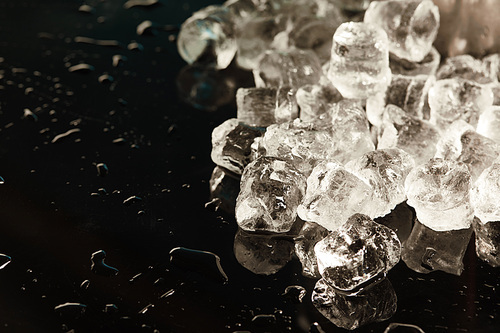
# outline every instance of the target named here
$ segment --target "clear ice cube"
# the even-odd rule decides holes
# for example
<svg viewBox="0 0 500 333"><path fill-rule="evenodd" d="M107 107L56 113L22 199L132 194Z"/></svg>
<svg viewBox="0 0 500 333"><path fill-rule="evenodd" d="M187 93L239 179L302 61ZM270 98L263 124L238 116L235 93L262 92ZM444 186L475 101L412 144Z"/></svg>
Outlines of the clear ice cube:
<svg viewBox="0 0 500 333"><path fill-rule="evenodd" d="M456 78L439 80L430 88L428 98L430 109L430 121L437 126L440 130L444 130L453 122L459 119L464 120L475 127L477 124L480 113L492 105L493 101L493 94L490 87L470 81Z"/></svg>
<svg viewBox="0 0 500 333"><path fill-rule="evenodd" d="M500 221L495 221L484 223L475 218L473 224L474 231L475 235L476 247L476 253L478 257L486 262L493 267L500 267Z"/></svg>
<svg viewBox="0 0 500 333"><path fill-rule="evenodd" d="M347 295L338 291L328 283L324 278L317 281L312 294L312 302L319 312L337 326L349 330L353 330L370 323L387 320L396 313L397 305L397 297L394 289L388 279L385 278L366 288L363 292L356 295Z"/></svg>
<svg viewBox="0 0 500 333"><path fill-rule="evenodd" d="M277 33L280 32L280 28L274 17L254 17L256 18L249 19L237 25L236 33L237 49L236 61L239 66L246 69L252 70L257 68L261 57L265 51L271 48L271 45Z"/></svg>
<svg viewBox="0 0 500 333"><path fill-rule="evenodd" d="M302 265L302 274L307 277L316 278L320 278L320 276L317 264L317 259L314 250L316 243L327 236L329 232L327 229L314 222L305 222L299 232L298 236L294 239L295 247L295 252Z"/></svg>
<svg viewBox="0 0 500 333"><path fill-rule="evenodd" d="M415 224L409 237L403 244L403 246L401 258L410 269L420 273L427 273L438 270L460 276L464 268L463 261L464 256L473 232L471 225L467 228L458 230L438 231L432 229L428 227L416 220Z"/></svg>
<svg viewBox="0 0 500 333"><path fill-rule="evenodd" d="M451 159L465 163L468 167L471 174L471 182L474 182L479 176L483 170L490 166L500 153L500 145L494 141L477 133L477 132L462 123L458 122L458 124L452 124L444 134L436 146L437 150L435 157Z"/></svg>
<svg viewBox="0 0 500 333"><path fill-rule="evenodd" d="M388 227L378 224L365 215L359 214L354 214L340 227L336 230L331 232L327 237L317 243L314 249L318 262L318 266L321 276L336 289L347 292L352 291L378 276L390 270L400 260L401 244L395 232Z"/></svg>
<svg viewBox="0 0 500 333"><path fill-rule="evenodd" d="M483 224L493 221L500 221L500 160L496 160L493 164L484 170L473 185L470 195L471 199L471 203L474 208L475 217L476 215Z"/></svg>
<svg viewBox="0 0 500 333"><path fill-rule="evenodd" d="M386 1L373 1L365 12L364 21L382 28L387 33L389 40L389 51L398 57L415 62L422 61L427 54L431 51L432 45L437 35L440 23L439 8L430 0L390 0Z"/></svg>
<svg viewBox="0 0 500 333"><path fill-rule="evenodd" d="M245 169L241 178L240 191L236 203L236 220L238 224L243 230L250 231L263 231L281 233L289 231L296 220L297 214L296 210L302 199L305 192L306 179L291 163L279 158L271 157L261 157L248 165Z"/></svg>
<svg viewBox="0 0 500 333"><path fill-rule="evenodd" d="M500 145L500 131L498 130L500 127L500 106L495 105L488 108L480 114L476 130L478 133L493 140Z"/></svg>
<svg viewBox="0 0 500 333"><path fill-rule="evenodd" d="M297 89L302 86L308 84L314 84L319 82L322 72L321 62L313 51L307 50L292 49L287 51L267 50L261 58L257 67L253 72L255 83L257 87L275 87L286 86Z"/></svg>
<svg viewBox="0 0 500 333"><path fill-rule="evenodd" d="M224 69L229 65L234 57L237 50L236 40L234 34L234 28L229 9L223 6L213 5L202 9L196 12L182 24L177 39L177 46L179 53L184 60L190 64L197 62L209 63L219 69Z"/></svg>
<svg viewBox="0 0 500 333"><path fill-rule="evenodd" d="M434 156L436 152L436 144L441 136L436 127L429 122L414 116L408 114L399 107L392 105L387 105L383 115L383 121L379 135L377 148L382 149L393 148L397 147L403 150L412 156L416 165L424 163Z"/></svg>
<svg viewBox="0 0 500 333"><path fill-rule="evenodd" d="M265 87L263 88L239 88L236 93L237 113L237 119L242 122L251 126L266 127L272 124L281 123L293 120L298 117L298 106L293 91L285 87Z"/></svg>
<svg viewBox="0 0 500 333"><path fill-rule="evenodd" d="M334 144L329 128L318 127L314 123L306 122L297 119L292 122L269 126L261 142L261 146L265 149L267 155L283 158L294 164L297 169L305 175L309 175L315 164L319 161L332 159L333 154L335 153Z"/></svg>
<svg viewBox="0 0 500 333"><path fill-rule="evenodd" d="M409 61L405 59L399 58L395 54L390 54L389 59L389 64L392 74L405 75L409 76L424 75L435 75L440 63L441 56L434 46L432 47L430 52L426 55L422 61L416 62Z"/></svg>
<svg viewBox="0 0 500 333"><path fill-rule="evenodd" d="M421 75L415 76L397 75L393 75L389 86L386 93L386 104L392 104L397 106L406 111L408 115L422 119L424 118L423 109L425 103L428 98L428 94L430 87L434 84L435 80L434 76Z"/></svg>
<svg viewBox="0 0 500 333"><path fill-rule="evenodd" d="M347 22L339 26L334 35L328 77L336 88L339 90L343 97L357 99L365 99L374 94L385 91L391 79L391 72L389 68L389 59L387 34L380 28L370 24L359 22Z"/></svg>
<svg viewBox="0 0 500 333"><path fill-rule="evenodd" d="M406 152L398 148L393 148L389 149L380 149L365 153L360 157L349 162L345 166L346 169L361 179L372 188L371 197L364 206L362 212L373 218L386 215L398 204L406 200L406 195L404 189L404 183L407 176L415 164L414 159Z"/></svg>
<svg viewBox="0 0 500 333"><path fill-rule="evenodd" d="M317 19L309 21L302 25L298 26L289 33L289 43L294 46L300 49L309 49L315 52L322 64L329 61L331 56L332 38L335 31L342 22L337 17L337 20L333 19Z"/></svg>
<svg viewBox="0 0 500 333"><path fill-rule="evenodd" d="M263 130L240 123L238 119L232 118L227 120L212 131L212 148L211 157L214 163L231 171L237 174L241 174L246 166L251 162L251 146L255 138L263 135Z"/></svg>
<svg viewBox="0 0 500 333"><path fill-rule="evenodd" d="M224 168L217 166L213 170L209 181L210 197L211 201L215 205L215 209L221 209L229 213L234 214L236 201L240 188L240 177Z"/></svg>
<svg viewBox="0 0 500 333"><path fill-rule="evenodd" d="M331 83L326 85L320 84L312 84L303 86L298 89L296 93L296 99L300 109L300 119L307 122L316 121L314 120L324 121L321 119L325 117L330 107L330 104L340 101L342 97L336 88Z"/></svg>
<svg viewBox="0 0 500 333"><path fill-rule="evenodd" d="M470 202L469 189L470 191L470 173L467 166L463 163L451 160L444 160L440 158L433 158L426 163L415 167L408 175L405 182L405 190L408 198L407 203L415 209L418 220L427 227L437 231L443 231L463 229L467 229L470 227L474 213Z"/></svg>
<svg viewBox="0 0 500 333"><path fill-rule="evenodd" d="M312 171L307 180L306 194L303 199L297 210L299 216L302 220L315 222L331 231L336 230L345 223L350 216L362 210L361 209L371 194L371 188L356 176L346 170L340 165L336 163L324 161L318 164Z"/></svg>
<svg viewBox="0 0 500 333"><path fill-rule="evenodd" d="M439 80L455 78L459 78L476 82L482 84L487 84L493 82L493 78L489 68L480 60L475 58L467 54L453 57L448 57L439 68L436 74L437 79ZM496 72L494 78L496 81Z"/></svg>

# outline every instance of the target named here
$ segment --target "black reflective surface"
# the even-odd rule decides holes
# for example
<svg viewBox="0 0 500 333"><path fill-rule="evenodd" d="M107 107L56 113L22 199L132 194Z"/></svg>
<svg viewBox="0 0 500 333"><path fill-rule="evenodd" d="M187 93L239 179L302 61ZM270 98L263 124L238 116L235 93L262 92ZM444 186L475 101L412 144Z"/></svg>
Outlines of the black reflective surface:
<svg viewBox="0 0 500 333"><path fill-rule="evenodd" d="M81 1L53 0L0 0L0 175L4 181L0 186L0 252L11 257L12 261L0 270L0 331L13 332L111 332L235 332L306 332L310 331L342 332L314 309L310 299L316 281L302 276L300 264L295 257L274 275L256 275L238 263L233 250L237 228L232 214L204 207L210 199L209 181L214 165L210 159L210 135L213 128L236 114L234 100L216 110L202 111L185 104L178 97L176 79L184 63L178 55L172 34L191 12L216 1L162 1L156 6L123 8L124 0L88 1L91 10L79 10ZM426 332L497 332L500 326L499 271L476 259L472 241L463 260L465 269L460 277L437 272L426 275L410 271L402 261L387 275L398 297L396 314L387 321L362 327L358 332L382 332L392 322L418 325ZM218 256L227 282L208 264L200 266L195 259L187 258L182 266L170 261L170 252L177 247L210 252ZM237 87L253 85L250 73L231 68L224 72ZM147 19L157 24L156 34L137 35L136 28ZM92 269L91 255L102 249L105 253L104 262L94 261L116 269ZM292 285L303 286L308 292L301 302L284 292ZM89 64L82 70L67 70L81 63Z"/></svg>

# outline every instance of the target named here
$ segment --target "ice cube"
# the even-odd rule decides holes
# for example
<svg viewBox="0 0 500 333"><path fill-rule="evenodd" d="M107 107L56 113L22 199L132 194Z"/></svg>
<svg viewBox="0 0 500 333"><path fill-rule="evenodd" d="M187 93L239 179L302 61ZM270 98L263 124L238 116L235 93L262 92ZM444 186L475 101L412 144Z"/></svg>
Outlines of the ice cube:
<svg viewBox="0 0 500 333"><path fill-rule="evenodd" d="M331 104L340 101L342 97L336 88L331 83L326 85L318 84L305 85L299 88L296 93L296 99L300 109L300 119L307 122L311 122L317 120L322 121L329 109Z"/></svg>
<svg viewBox="0 0 500 333"><path fill-rule="evenodd" d="M391 83L388 88L386 94L386 104L392 104L397 106L406 111L408 115L422 119L424 118L423 109L426 100L427 100L430 87L434 84L435 80L433 76L420 75L416 76L394 75L392 77Z"/></svg>
<svg viewBox="0 0 500 333"><path fill-rule="evenodd" d="M319 312L334 324L339 327L349 330L353 330L367 324L386 320L393 316L396 312L397 306L397 297L394 289L388 279L385 278L366 288L363 292L356 295L347 295L340 292L330 285L324 278L317 281L312 294L312 302Z"/></svg>
<svg viewBox="0 0 500 333"><path fill-rule="evenodd" d="M469 223L468 228L458 230L438 231L432 229L428 227L416 220L415 224L409 237L403 244L402 255L402 259L408 267L417 272L423 273L427 273L438 270L460 276L464 268L463 259L466 250L472 235L472 228Z"/></svg>
<svg viewBox="0 0 500 333"><path fill-rule="evenodd" d="M240 188L240 177L226 169L216 166L213 170L209 181L210 191L210 197L217 211L219 208L229 213L234 214L236 201Z"/></svg>
<svg viewBox="0 0 500 333"><path fill-rule="evenodd" d="M412 156L416 165L424 163L434 156L436 152L436 144L441 136L436 127L427 121L408 114L399 107L392 105L387 105L383 117L383 121L380 132L377 148L382 149L393 148L397 147L403 150Z"/></svg>
<svg viewBox="0 0 500 333"><path fill-rule="evenodd" d="M345 165L346 169L361 179L372 188L371 197L364 206L362 212L373 218L386 215L398 204L406 200L404 188L404 183L407 176L415 164L414 159L406 152L398 148L392 148L390 149L380 149L365 153L359 158L352 160Z"/></svg>
<svg viewBox="0 0 500 333"><path fill-rule="evenodd" d="M302 265L302 274L307 277L315 278L319 278L320 276L317 264L317 259L314 250L316 243L327 236L329 232L327 229L313 222L305 222L299 232L298 236L294 239L295 245L295 253L299 259Z"/></svg>
<svg viewBox="0 0 500 333"><path fill-rule="evenodd" d="M308 84L314 84L319 82L322 72L321 63L316 54L310 50L292 49L288 51L267 50L260 60L258 66L253 71L256 87L275 87L286 86L297 89L302 86Z"/></svg>
<svg viewBox="0 0 500 333"><path fill-rule="evenodd" d="M451 160L444 160L440 158L433 158L426 163L415 167L408 175L405 182L405 190L408 198L407 203L415 209L418 220L427 227L437 231L443 231L463 229L467 229L470 227L474 213L470 202L469 189L470 191L470 173L467 166L463 163Z"/></svg>
<svg viewBox="0 0 500 333"><path fill-rule="evenodd" d="M213 5L202 9L196 12L182 24L177 39L177 46L179 53L184 60L192 65L196 61L205 63L206 62L218 69L224 69L230 64L237 50L237 46L234 34L234 30L229 9L223 6Z"/></svg>
<svg viewBox="0 0 500 333"><path fill-rule="evenodd" d="M376 223L367 216L360 214L354 214L339 228L317 243L314 249L318 262L319 271L325 281L341 291L351 291L359 287L375 277L388 271L400 260L401 245L396 233L387 227Z"/></svg>
<svg viewBox="0 0 500 333"><path fill-rule="evenodd" d="M444 130L453 122L459 119L464 120L475 127L477 124L480 113L492 105L493 99L491 88L474 82L457 78L439 80L430 88L428 98L430 109L430 121L437 126L440 130Z"/></svg>
<svg viewBox="0 0 500 333"><path fill-rule="evenodd" d="M256 17L238 24L236 31L237 49L236 61L239 66L246 69L252 70L257 68L262 54L270 48L274 38L281 28L274 17Z"/></svg>
<svg viewBox="0 0 500 333"><path fill-rule="evenodd" d="M477 126L476 131L480 134L491 139L500 145L500 131L498 130L500 127L500 106L491 106L484 111L479 117Z"/></svg>
<svg viewBox="0 0 500 333"><path fill-rule="evenodd" d="M500 221L494 221L486 223L483 223L476 218L475 217L473 224L474 231L475 235L476 247L476 253L479 259L486 261L490 265L494 267L500 267L500 256L498 255L500 252Z"/></svg>
<svg viewBox="0 0 500 333"><path fill-rule="evenodd" d="M407 76L426 75L435 75L440 63L441 57L439 53L436 48L432 47L430 52L425 56L423 60L419 62L415 62L409 61L405 59L399 58L395 54L390 54L389 59L389 64L392 74L407 75Z"/></svg>
<svg viewBox="0 0 500 333"><path fill-rule="evenodd" d="M280 88L276 87L266 87L264 88L239 88L236 93L237 113L237 119L242 122L251 126L266 127L272 124L287 122L292 120L298 117L298 106L293 91L285 87Z"/></svg>
<svg viewBox="0 0 500 333"><path fill-rule="evenodd" d="M343 100L332 105L328 114L331 121L331 135L335 144L335 149L333 156L338 162L345 163L375 149L375 146L372 140L365 111L359 101L353 100Z"/></svg>
<svg viewBox="0 0 500 333"><path fill-rule="evenodd" d="M476 82L482 84L487 84L496 81L496 75L493 77L489 67L480 60L475 58L467 54L453 57L448 57L438 70L436 74L437 79L439 80L455 78L459 78Z"/></svg>
<svg viewBox="0 0 500 333"><path fill-rule="evenodd" d="M432 45L437 35L440 21L439 10L437 6L430 0L390 0L386 1L373 1L365 12L364 22L372 24L384 29L388 36L389 40L389 51L398 57L415 62L422 61L427 54L431 51Z"/></svg>
<svg viewBox="0 0 500 333"><path fill-rule="evenodd" d="M305 23L305 24L298 26L289 33L289 43L294 46L300 49L309 49L315 52L322 64L329 61L331 56L332 38L335 31L341 23L340 19L334 16L333 19L315 19Z"/></svg>
<svg viewBox="0 0 500 333"><path fill-rule="evenodd" d="M234 244L234 254L238 262L244 267L255 274L264 275L269 275L277 273L280 270L291 260L294 252L293 243L288 239L253 233L246 232L239 228L235 235Z"/></svg>
<svg viewBox="0 0 500 333"><path fill-rule="evenodd" d="M500 53L495 53L487 56L482 59L483 65L486 69L489 77L491 78L493 82L496 81L500 81Z"/></svg>
<svg viewBox="0 0 500 333"><path fill-rule="evenodd" d="M380 28L370 24L359 22L347 22L339 26L334 35L328 76L332 83L340 92L344 98L365 99L374 94L385 91L391 79L391 72L389 68L388 45L387 34Z"/></svg>
<svg viewBox="0 0 500 333"><path fill-rule="evenodd" d="M493 221L500 221L500 160L496 160L494 163L483 171L474 184L471 190L470 197L471 195L471 203L474 209L475 214L483 224Z"/></svg>
<svg viewBox="0 0 500 333"><path fill-rule="evenodd" d="M439 141L436 146L437 149L435 157L451 159L465 163L468 167L471 174L471 181L474 182L479 176L483 170L490 166L500 153L500 145L494 141L477 133L477 132L460 122L457 124L452 124Z"/></svg>
<svg viewBox="0 0 500 333"><path fill-rule="evenodd" d="M261 157L247 166L243 173L240 186L240 192L237 198L236 205L236 220L238 224L243 230L250 231L264 231L280 233L286 232L290 230L294 223L297 215L296 210L302 199L305 192L306 179L291 163L279 158L271 157Z"/></svg>
<svg viewBox="0 0 500 333"><path fill-rule="evenodd" d="M214 163L231 171L237 174L241 174L246 165L251 162L251 145L256 137L263 135L263 130L240 123L238 119L232 118L227 120L212 131L212 148L211 157Z"/></svg>
<svg viewBox="0 0 500 333"><path fill-rule="evenodd" d="M294 164L297 169L305 175L309 175L313 167L318 161L331 159L335 151L334 144L329 128L320 128L313 123L300 121L302 120L297 119L292 122L269 126L261 142L262 147L265 149L267 155L283 158Z"/></svg>
<svg viewBox="0 0 500 333"><path fill-rule="evenodd" d="M306 221L316 222L325 228L332 231L337 229L346 222L349 217L355 213L359 212L371 194L371 188L356 176L346 170L340 165L336 163L324 161L318 164L313 170L307 180L307 190L302 202L299 206L297 211L300 218Z"/></svg>
<svg viewBox="0 0 500 333"><path fill-rule="evenodd" d="M386 91L379 93L370 96L366 101L366 114L368 121L374 126L376 131L382 124L383 115L386 105L385 101L386 97Z"/></svg>

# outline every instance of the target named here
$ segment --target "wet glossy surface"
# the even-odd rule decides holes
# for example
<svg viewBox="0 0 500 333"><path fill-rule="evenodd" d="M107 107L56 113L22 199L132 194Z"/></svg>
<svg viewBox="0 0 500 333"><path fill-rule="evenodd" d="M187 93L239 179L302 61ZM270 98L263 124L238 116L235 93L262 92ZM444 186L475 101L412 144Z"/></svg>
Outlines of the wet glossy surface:
<svg viewBox="0 0 500 333"><path fill-rule="evenodd" d="M292 258L277 274L257 275L243 267L234 253L237 228L233 214L204 207L210 199L209 181L214 165L210 159L210 135L213 128L236 114L234 101L214 111L198 110L182 102L177 94L176 76L185 64L177 53L174 41L175 30L193 11L217 1L165 1L151 6L138 6L136 2L112 0L85 2L89 7L81 8L79 1L49 0L0 0L0 254L0 331L21 332L152 332L156 329L161 332L309 332L342 332L317 311L310 300L316 280L303 277L298 259ZM358 332L381 332L392 322L415 324L427 332L496 332L500 324L499 271L476 259L472 242L465 255L465 269L460 277L434 272L427 275L412 272L401 262L387 275L398 297L397 312L390 320L361 328ZM253 85L250 74L229 67L224 73L236 87ZM285 238L275 242L255 242L245 248L255 258L268 258L266 248L261 255L257 245L291 242ZM157 33L137 35L137 27L147 19L155 23ZM307 293L302 299L290 292L289 286L303 286ZM213 253L192 256L186 249ZM98 253L94 260L100 270L92 269L91 255ZM200 86L210 99L210 85Z"/></svg>

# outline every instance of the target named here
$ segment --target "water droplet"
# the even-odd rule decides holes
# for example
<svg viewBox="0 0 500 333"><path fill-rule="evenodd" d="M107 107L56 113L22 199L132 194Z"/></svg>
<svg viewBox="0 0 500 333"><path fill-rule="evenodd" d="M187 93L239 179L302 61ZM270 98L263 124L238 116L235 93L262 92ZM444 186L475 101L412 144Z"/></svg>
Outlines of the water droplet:
<svg viewBox="0 0 500 333"><path fill-rule="evenodd" d="M125 206L129 206L136 202L142 201L142 198L141 198L137 196L130 196L130 197L124 200L123 203Z"/></svg>
<svg viewBox="0 0 500 333"><path fill-rule="evenodd" d="M286 287L286 288L283 295L288 296L293 299L295 303L301 303L303 299L307 292L305 288L301 286L297 285L293 285Z"/></svg>
<svg viewBox="0 0 500 333"><path fill-rule="evenodd" d="M114 40L100 40L82 36L78 36L74 38L74 42L79 43L96 45L110 47L123 47L123 44L118 41Z"/></svg>
<svg viewBox="0 0 500 333"><path fill-rule="evenodd" d="M4 184L5 182L4 178L0 176L0 185Z"/></svg>
<svg viewBox="0 0 500 333"><path fill-rule="evenodd" d="M106 304L104 309L103 312L113 314L118 312L118 308L115 304L109 303L111 304Z"/></svg>
<svg viewBox="0 0 500 333"><path fill-rule="evenodd" d="M85 280L81 283L80 288L86 290L88 289L90 285L90 281L89 280Z"/></svg>
<svg viewBox="0 0 500 333"><path fill-rule="evenodd" d="M137 42L132 42L127 45L127 48L132 51L142 51L144 50L144 46L141 44Z"/></svg>
<svg viewBox="0 0 500 333"><path fill-rule="evenodd" d="M412 324L394 323L390 323L386 329L385 328L384 333L395 332L419 333L424 333L424 332L421 328L417 326Z"/></svg>
<svg viewBox="0 0 500 333"><path fill-rule="evenodd" d="M79 7L78 11L83 13L92 14L95 12L95 8L89 5L85 4L84 4Z"/></svg>
<svg viewBox="0 0 500 333"><path fill-rule="evenodd" d="M147 35L156 36L158 33L156 26L153 22L149 20L146 20L142 22L136 27L136 33L139 35Z"/></svg>
<svg viewBox="0 0 500 333"><path fill-rule="evenodd" d="M142 277L143 274L141 273L139 273L135 275L130 279L129 278L129 283L133 283Z"/></svg>
<svg viewBox="0 0 500 333"><path fill-rule="evenodd" d="M0 254L0 269L1 269L5 268L11 261L13 259L9 256L4 254ZM4 180L1 178L0 176L0 180Z"/></svg>
<svg viewBox="0 0 500 333"><path fill-rule="evenodd" d="M168 290L168 291L164 293L159 297L160 299L167 298L175 294L175 289L172 289Z"/></svg>
<svg viewBox="0 0 500 333"><path fill-rule="evenodd" d="M117 67L121 65L126 61L128 60L127 57L126 57L122 55L116 54L117 55L113 55L112 59L112 63L113 67Z"/></svg>
<svg viewBox="0 0 500 333"><path fill-rule="evenodd" d="M68 69L69 72L75 72L85 74L89 73L95 70L95 69L92 65L83 63L82 64L78 64L70 67Z"/></svg>
<svg viewBox="0 0 500 333"><path fill-rule="evenodd" d="M174 265L181 268L201 273L220 281L224 282L228 282L228 277L221 266L220 257L212 252L195 250L181 247L177 247L170 251L170 262Z"/></svg>
<svg viewBox="0 0 500 333"><path fill-rule="evenodd" d="M128 9L138 6L143 7L149 7L160 4L159 0L128 0L128 1L124 3L123 8Z"/></svg>
<svg viewBox="0 0 500 333"><path fill-rule="evenodd" d="M259 326L266 326L271 325L276 323L276 316L271 314L259 314L261 315L257 315L252 318L252 323Z"/></svg>
<svg viewBox="0 0 500 333"><path fill-rule="evenodd" d="M38 121L38 116L29 109L27 108L25 108L23 112L23 119L30 119L34 121Z"/></svg>
<svg viewBox="0 0 500 333"><path fill-rule="evenodd" d="M106 256L106 252L102 250L100 250L95 252L91 255L91 263L92 261L91 270L96 274L106 276L113 276L118 274L118 269L115 268L110 266L103 262Z"/></svg>
<svg viewBox="0 0 500 333"><path fill-rule="evenodd" d="M122 144L126 143L127 140L123 138L119 138L115 139L111 142L114 144L119 145L124 145Z"/></svg>
<svg viewBox="0 0 500 333"><path fill-rule="evenodd" d="M80 303L66 302L68 303L61 304L54 307L54 309L58 314L62 316L66 316L76 318L80 317L85 313L87 306L84 304Z"/></svg>
<svg viewBox="0 0 500 333"><path fill-rule="evenodd" d="M150 309L154 308L154 304L148 304L147 306L142 309L137 313L141 314L146 314Z"/></svg>
<svg viewBox="0 0 500 333"><path fill-rule="evenodd" d="M108 175L109 171L109 169L105 163L98 163L96 166L97 171L97 175L101 177L104 177Z"/></svg>
<svg viewBox="0 0 500 333"><path fill-rule="evenodd" d="M108 84L113 82L114 80L114 79L111 75L107 74L103 74L98 77L98 82L104 84Z"/></svg>
<svg viewBox="0 0 500 333"><path fill-rule="evenodd" d="M76 128L69 130L63 133L57 135L52 139L51 143L55 143L61 140L62 139L67 137L74 133L80 132L80 130L79 128Z"/></svg>

